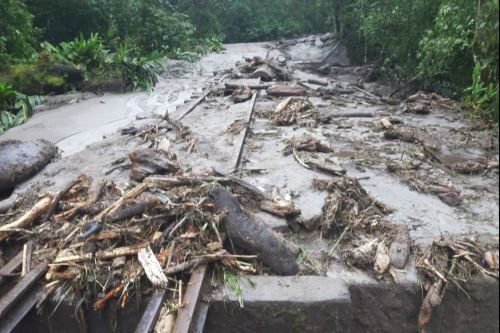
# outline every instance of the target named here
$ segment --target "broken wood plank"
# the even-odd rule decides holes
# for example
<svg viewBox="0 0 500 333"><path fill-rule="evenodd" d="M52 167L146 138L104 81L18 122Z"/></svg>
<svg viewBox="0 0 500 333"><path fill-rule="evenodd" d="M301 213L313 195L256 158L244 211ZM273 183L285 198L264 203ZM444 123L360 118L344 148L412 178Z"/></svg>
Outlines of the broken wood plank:
<svg viewBox="0 0 500 333"><path fill-rule="evenodd" d="M4 225L0 227L0 241L3 241L9 237L14 231L14 230L27 228L47 212L51 204L52 200L51 196L47 196L34 205L34 207L14 222Z"/></svg>
<svg viewBox="0 0 500 333"><path fill-rule="evenodd" d="M147 333L152 332L155 326L161 311L165 297L167 293L166 290L157 290L151 297L140 321L136 328L135 333Z"/></svg>
<svg viewBox="0 0 500 333"><path fill-rule="evenodd" d="M23 255L22 266L21 277L24 278L31 270L32 257L33 245L32 241L28 241L23 247Z"/></svg>
<svg viewBox="0 0 500 333"><path fill-rule="evenodd" d="M0 332L5 333L14 331L19 324L27 315L44 295L44 286L39 285L27 292L17 304L11 308L6 315L0 322Z"/></svg>
<svg viewBox="0 0 500 333"><path fill-rule="evenodd" d="M166 288L168 284L168 280L164 273L163 273L161 265L158 261L155 255L151 249L149 245L145 248L141 249L138 253L138 259L146 275L153 286L160 288Z"/></svg>
<svg viewBox="0 0 500 333"><path fill-rule="evenodd" d="M23 256L23 251L20 251L18 254L5 265L0 269L0 286L1 286L8 276L12 274L18 269L22 266Z"/></svg>
<svg viewBox="0 0 500 333"><path fill-rule="evenodd" d="M44 274L48 268L48 264L41 264L36 267L25 277L2 297L0 300L0 319L2 319L6 314L31 288Z"/></svg>
<svg viewBox="0 0 500 333"><path fill-rule="evenodd" d="M257 91L255 94L254 92L251 102L248 124L245 131L240 149L237 160L236 161L235 169L236 171L239 167L241 163L243 157L244 147L245 144L250 132L250 126L252 122L255 107L257 96L258 98L259 93Z"/></svg>
<svg viewBox="0 0 500 333"><path fill-rule="evenodd" d="M59 256L54 260L53 264L57 264L73 262L79 262L86 261L94 259L101 260L110 259L123 256L128 256L137 255L140 250L149 245L145 243L132 246L127 246L111 250L100 251L95 253L90 253L75 255L63 256Z"/></svg>
<svg viewBox="0 0 500 333"><path fill-rule="evenodd" d="M185 302L184 306L179 309L175 322L173 330L173 333L188 333L192 325L192 321L200 296L201 288L207 272L207 267L208 266L204 265L197 268L192 274L189 282L189 286L185 294Z"/></svg>

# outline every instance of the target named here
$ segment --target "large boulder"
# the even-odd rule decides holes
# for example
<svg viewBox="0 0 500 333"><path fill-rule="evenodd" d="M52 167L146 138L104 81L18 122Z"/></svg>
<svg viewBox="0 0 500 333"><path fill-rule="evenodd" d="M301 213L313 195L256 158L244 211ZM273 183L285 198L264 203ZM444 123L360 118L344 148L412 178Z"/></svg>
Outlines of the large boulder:
<svg viewBox="0 0 500 333"><path fill-rule="evenodd" d="M56 146L49 142L44 140L25 142L17 140L7 140L0 143L0 197L4 197L14 190L16 185L32 177L47 165L58 153Z"/></svg>

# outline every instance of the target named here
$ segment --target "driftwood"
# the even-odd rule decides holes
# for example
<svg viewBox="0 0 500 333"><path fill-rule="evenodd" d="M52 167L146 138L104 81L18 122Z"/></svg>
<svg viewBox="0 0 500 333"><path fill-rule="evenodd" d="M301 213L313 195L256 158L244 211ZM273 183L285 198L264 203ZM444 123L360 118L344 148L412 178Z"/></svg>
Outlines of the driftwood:
<svg viewBox="0 0 500 333"><path fill-rule="evenodd" d="M79 262L93 260L93 259L102 260L110 259L123 256L128 256L137 255L140 250L145 248L149 244L139 244L132 246L128 246L111 250L100 251L95 253L90 253L75 255L60 255L54 260L53 264L58 264L74 262Z"/></svg>
<svg viewBox="0 0 500 333"><path fill-rule="evenodd" d="M7 239L11 235L13 231L26 228L33 224L33 223L47 212L51 204L52 199L49 195L38 202L31 210L27 212L17 220L11 223L4 225L0 227L0 241Z"/></svg>
<svg viewBox="0 0 500 333"><path fill-rule="evenodd" d="M307 92L305 88L299 85L274 85L267 90L268 94L269 95L275 97L279 97L300 96L304 96L308 93Z"/></svg>
<svg viewBox="0 0 500 333"><path fill-rule="evenodd" d="M263 200L260 204L260 208L264 211L273 215L283 218L288 218L286 219L294 218L300 215L301 215L301 210L289 205L281 205L271 201L265 200Z"/></svg>
<svg viewBox="0 0 500 333"><path fill-rule="evenodd" d="M220 186L216 186L209 195L213 198L218 213L227 212L225 219L225 228L234 245L238 246L250 253L259 255L263 262L277 273L285 275L296 275L299 271L299 266L297 262L298 249L294 248L292 244L281 238L270 229L258 221L252 221L243 211L235 199L227 190Z"/></svg>
<svg viewBox="0 0 500 333"><path fill-rule="evenodd" d="M308 82L307 83L315 85L324 86L324 87L329 85L330 84L326 81L314 79L310 79L306 81Z"/></svg>
<svg viewBox="0 0 500 333"><path fill-rule="evenodd" d="M256 256L247 256L231 255L225 250L221 250L216 253L202 256L183 262L175 266L167 268L164 271L167 276L173 275L193 269L199 266L219 261L222 261L226 259L256 259Z"/></svg>
<svg viewBox="0 0 500 333"><path fill-rule="evenodd" d="M82 180L80 176L79 178L76 179L71 181L64 186L56 195L47 213L43 219L42 222L44 222L49 221L54 213L63 197L77 184Z"/></svg>
<svg viewBox="0 0 500 333"><path fill-rule="evenodd" d="M107 221L113 223L123 221L142 214L147 210L154 207L159 204L159 200L155 197L139 202L134 204L130 206L116 211L108 216Z"/></svg>
<svg viewBox="0 0 500 333"><path fill-rule="evenodd" d="M132 163L132 168L130 176L132 180L140 182L149 175L156 174L163 174L175 172L180 168L177 162L173 160L171 154L163 150L149 149L141 149L129 153L129 157Z"/></svg>
<svg viewBox="0 0 500 333"><path fill-rule="evenodd" d="M166 288L168 284L168 280L162 270L161 265L149 246L148 247L141 249L138 254L138 259L146 275L153 286L161 288Z"/></svg>

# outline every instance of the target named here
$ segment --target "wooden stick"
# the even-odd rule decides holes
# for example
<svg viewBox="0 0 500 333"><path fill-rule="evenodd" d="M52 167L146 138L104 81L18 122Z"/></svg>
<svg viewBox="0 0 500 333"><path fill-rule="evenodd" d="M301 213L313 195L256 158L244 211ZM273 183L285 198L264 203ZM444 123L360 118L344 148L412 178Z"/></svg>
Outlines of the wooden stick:
<svg viewBox="0 0 500 333"><path fill-rule="evenodd" d="M27 212L17 220L11 223L4 225L0 227L0 242L6 239L13 233L12 229L24 229L28 227L47 212L52 202L51 196L47 196L39 201L31 210Z"/></svg>
<svg viewBox="0 0 500 333"><path fill-rule="evenodd" d="M23 247L23 253L22 268L21 277L25 277L31 270L32 256L33 245L32 241L28 241Z"/></svg>
<svg viewBox="0 0 500 333"><path fill-rule="evenodd" d="M119 199L112 205L99 214L99 215L96 220L101 220L108 215L112 214L120 209L126 202L128 200L136 198L144 192L148 187L148 185L144 183L141 183L141 184L137 186L133 189L124 195Z"/></svg>
<svg viewBox="0 0 500 333"><path fill-rule="evenodd" d="M95 253L89 253L78 255L64 256L60 256L55 259L53 263L55 265L63 263L77 262L88 261L93 259L102 260L110 259L123 256L128 256L137 255L140 250L148 246L148 243L145 243L137 245L123 247L111 250L101 251Z"/></svg>
<svg viewBox="0 0 500 333"><path fill-rule="evenodd" d="M229 255L226 250L222 250L216 253L198 257L191 260L186 261L173 267L165 269L164 271L167 276L171 276L191 269L203 264L206 264L219 261L225 259L256 259L258 256L247 256Z"/></svg>
<svg viewBox="0 0 500 333"><path fill-rule="evenodd" d="M54 213L63 197L77 184L82 180L82 176L81 176L76 179L70 182L64 186L62 190L59 191L52 202L52 203L47 213L42 220L42 222L46 222L49 221Z"/></svg>
<svg viewBox="0 0 500 333"><path fill-rule="evenodd" d="M102 299L98 300L94 305L94 309L97 310L101 310L105 307L106 302L122 293L124 289L124 285L122 284L117 287L112 289L107 293L105 295Z"/></svg>

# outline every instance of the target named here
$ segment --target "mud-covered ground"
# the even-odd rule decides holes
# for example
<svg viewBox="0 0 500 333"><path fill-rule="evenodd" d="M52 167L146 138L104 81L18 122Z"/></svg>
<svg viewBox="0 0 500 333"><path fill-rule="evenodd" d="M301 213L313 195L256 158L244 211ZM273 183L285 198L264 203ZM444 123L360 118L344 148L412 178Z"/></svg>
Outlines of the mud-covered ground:
<svg viewBox="0 0 500 333"><path fill-rule="evenodd" d="M302 213L298 228L292 232L285 220L259 211L253 213L276 230L286 234L317 257L332 247L334 240L322 240L319 232L309 232L322 216L327 193L314 189L313 181L319 179L329 180L332 176L306 167L301 163L305 157L318 158L345 170L347 176L358 179L371 197L394 210L386 219L396 225L407 225L416 244L428 244L443 235L480 235L487 238L499 234L499 208L498 139L482 126L473 122L457 104L433 95L414 96L409 101L386 98L392 88L370 79L371 67L349 67L347 56L318 41L315 36L285 43L228 45L224 54L209 55L195 65L168 61L166 72L152 94L140 94L95 96L55 109L37 113L25 124L8 132L2 139L32 140L42 138L54 142L61 151L61 157L49 165L33 179L19 186L12 198L0 204L7 207L31 188L40 193L57 190L61 185L83 173L93 178L104 178L115 181L120 188L127 188L129 180L129 164L127 154L133 149L150 146L163 137L170 142L183 169L196 173L214 168L230 173L237 165L242 178L267 193L279 192L284 199L291 200ZM320 117L288 126L278 126L271 121L276 108L283 99L270 97L264 90L260 91L253 108L253 99L236 105L224 94L212 93L188 114L201 97L225 83L257 85L259 80L231 78L236 63L255 56L279 60L292 74L291 80L306 88L308 98ZM283 153L289 142L306 136L329 144L334 150L329 154L312 153L308 156ZM189 139L179 139L179 128L170 128L160 121L167 113L172 120L182 119L181 124L190 131ZM120 130L133 128L139 131L137 136L123 135Z"/></svg>

